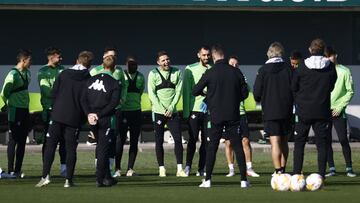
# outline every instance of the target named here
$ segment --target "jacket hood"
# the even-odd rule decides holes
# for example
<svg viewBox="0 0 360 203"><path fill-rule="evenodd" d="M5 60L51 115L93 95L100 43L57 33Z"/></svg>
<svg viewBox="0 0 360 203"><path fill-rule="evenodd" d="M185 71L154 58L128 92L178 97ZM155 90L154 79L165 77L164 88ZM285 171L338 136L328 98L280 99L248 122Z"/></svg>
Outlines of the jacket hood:
<svg viewBox="0 0 360 203"><path fill-rule="evenodd" d="M88 69L82 66L83 67L79 67L78 65L73 66L75 67L70 68L63 72L66 74L72 79L77 81L81 81L90 77L90 75Z"/></svg>
<svg viewBox="0 0 360 203"><path fill-rule="evenodd" d="M281 71L286 68L288 68L285 64L285 62L281 59L283 58L277 57L273 58L271 58L265 62L265 64L266 68L264 70L268 72L275 73L277 73Z"/></svg>
<svg viewBox="0 0 360 203"><path fill-rule="evenodd" d="M310 69L323 69L329 65L330 64L330 60L323 56L315 56L315 55L305 59L304 64Z"/></svg>

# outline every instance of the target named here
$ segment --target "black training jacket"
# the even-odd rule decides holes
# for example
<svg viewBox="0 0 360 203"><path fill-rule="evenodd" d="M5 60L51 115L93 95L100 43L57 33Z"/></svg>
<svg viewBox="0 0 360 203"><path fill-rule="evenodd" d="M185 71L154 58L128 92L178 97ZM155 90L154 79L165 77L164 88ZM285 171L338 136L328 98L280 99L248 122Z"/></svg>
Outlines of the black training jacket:
<svg viewBox="0 0 360 203"><path fill-rule="evenodd" d="M54 84L53 91L52 89L53 104L51 116L51 120L71 126L76 128L80 127L85 121L85 115L82 106L81 101L81 97L85 88L86 82L90 77L89 71L87 69L83 70L66 69L59 75Z"/></svg>
<svg viewBox="0 0 360 203"><path fill-rule="evenodd" d="M263 118L263 120L274 120L287 119L291 117L292 113L293 102L293 98L291 89L292 71L290 65L284 62L278 62L276 63L269 63L262 66L258 71L254 85L253 90L254 98L257 102L261 102Z"/></svg>
<svg viewBox="0 0 360 203"><path fill-rule="evenodd" d="M194 96L200 95L204 95L204 88L207 87L207 91L206 96L211 122L218 124L228 121L235 121L239 119L240 115L239 108L240 102L247 98L248 94L248 89L243 75L240 69L232 67L228 64L226 60L222 59L217 61L212 68L206 71L199 81L194 87L192 92Z"/></svg>

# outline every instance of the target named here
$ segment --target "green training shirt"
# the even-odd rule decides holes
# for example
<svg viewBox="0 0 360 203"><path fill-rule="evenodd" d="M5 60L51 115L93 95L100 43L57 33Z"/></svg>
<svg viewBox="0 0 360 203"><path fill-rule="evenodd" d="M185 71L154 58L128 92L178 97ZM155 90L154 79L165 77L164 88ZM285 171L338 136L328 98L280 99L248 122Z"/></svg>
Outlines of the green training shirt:
<svg viewBox="0 0 360 203"><path fill-rule="evenodd" d="M144 90L145 86L145 79L143 74L138 71L137 72L138 75L137 75L135 83L136 84L136 88L141 91L139 92L134 92L128 91L127 94L125 102L121 109L124 111L130 111L141 110L141 96ZM135 79L135 77L136 73L132 74L127 74L131 77L129 79L126 74L124 74L125 78L125 82L127 87L130 87L130 81L134 79Z"/></svg>
<svg viewBox="0 0 360 203"><path fill-rule="evenodd" d="M37 77L40 89L41 97L41 104L43 108L43 110L50 110L52 106L52 102L51 93L55 81L59 75L64 69L64 67L60 65L53 67L46 65L39 70Z"/></svg>
<svg viewBox="0 0 360 203"><path fill-rule="evenodd" d="M346 106L348 105L352 98L354 94L354 87L352 78L350 70L344 66L339 64L336 65L337 79L333 90L331 93L331 109L333 109L337 111L338 112L345 112Z"/></svg>
<svg viewBox="0 0 360 203"><path fill-rule="evenodd" d="M15 66L14 68L10 70L5 79L1 94L1 96L5 104L7 104L9 108L15 107L16 108L29 108L29 100L28 84L30 83L31 79L31 75L30 71L26 69L22 71L18 71ZM21 91L16 91L19 90Z"/></svg>
<svg viewBox="0 0 360 203"><path fill-rule="evenodd" d="M124 73L121 67L120 66L116 66L114 71L111 75L115 78L114 79L118 80L121 87L121 94L119 104L117 108L118 109L120 109L126 100L127 92L127 88L125 80ZM104 70L103 65L99 65L101 66L94 67L90 72L90 75L93 76L103 72Z"/></svg>
<svg viewBox="0 0 360 203"><path fill-rule="evenodd" d="M201 112L200 107L200 106L203 101L205 97L200 95L196 97L192 95L192 91L193 87L197 84L200 79L205 72L207 70L212 67L208 64L206 68L199 62L186 66L184 73L183 86L183 115L184 119L189 117L191 111L200 112Z"/></svg>
<svg viewBox="0 0 360 203"><path fill-rule="evenodd" d="M165 114L166 109L171 112L176 112L176 105L180 99L182 87L182 78L180 70L176 68L172 67L170 72L170 70L166 71L160 70L160 66L150 72L148 76L148 92L149 98L152 104L152 112L159 114ZM169 74L171 74L170 81L175 85L175 89L167 88L161 89L157 91L155 90L156 86L162 83L161 75L160 77L159 73L155 70L158 69L164 78L168 80Z"/></svg>

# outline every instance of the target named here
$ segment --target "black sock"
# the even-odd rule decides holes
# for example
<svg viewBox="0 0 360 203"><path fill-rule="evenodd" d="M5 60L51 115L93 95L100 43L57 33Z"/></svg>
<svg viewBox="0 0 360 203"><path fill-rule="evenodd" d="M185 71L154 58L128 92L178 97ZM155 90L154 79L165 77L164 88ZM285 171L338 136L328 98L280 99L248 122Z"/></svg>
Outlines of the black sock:
<svg viewBox="0 0 360 203"><path fill-rule="evenodd" d="M276 168L275 170L276 174L281 173L282 173L282 168Z"/></svg>
<svg viewBox="0 0 360 203"><path fill-rule="evenodd" d="M281 173L285 173L285 168L287 167L281 167Z"/></svg>

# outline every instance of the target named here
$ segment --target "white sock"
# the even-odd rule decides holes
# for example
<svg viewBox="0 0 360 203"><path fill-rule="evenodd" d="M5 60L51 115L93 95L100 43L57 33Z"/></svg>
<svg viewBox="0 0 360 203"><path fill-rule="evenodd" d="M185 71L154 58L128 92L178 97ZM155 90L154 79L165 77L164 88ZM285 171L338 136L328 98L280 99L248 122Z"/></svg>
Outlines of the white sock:
<svg viewBox="0 0 360 203"><path fill-rule="evenodd" d="M228 165L229 169L230 170L234 170L234 164L230 164Z"/></svg>
<svg viewBox="0 0 360 203"><path fill-rule="evenodd" d="M182 165L183 164L177 164L177 171L179 171L183 170Z"/></svg>
<svg viewBox="0 0 360 203"><path fill-rule="evenodd" d="M165 167L163 166L159 166L159 169L165 169Z"/></svg>
<svg viewBox="0 0 360 203"><path fill-rule="evenodd" d="M252 169L252 162L246 162L247 169Z"/></svg>
<svg viewBox="0 0 360 203"><path fill-rule="evenodd" d="M115 160L114 158L109 158L109 166L110 172L112 170Z"/></svg>

